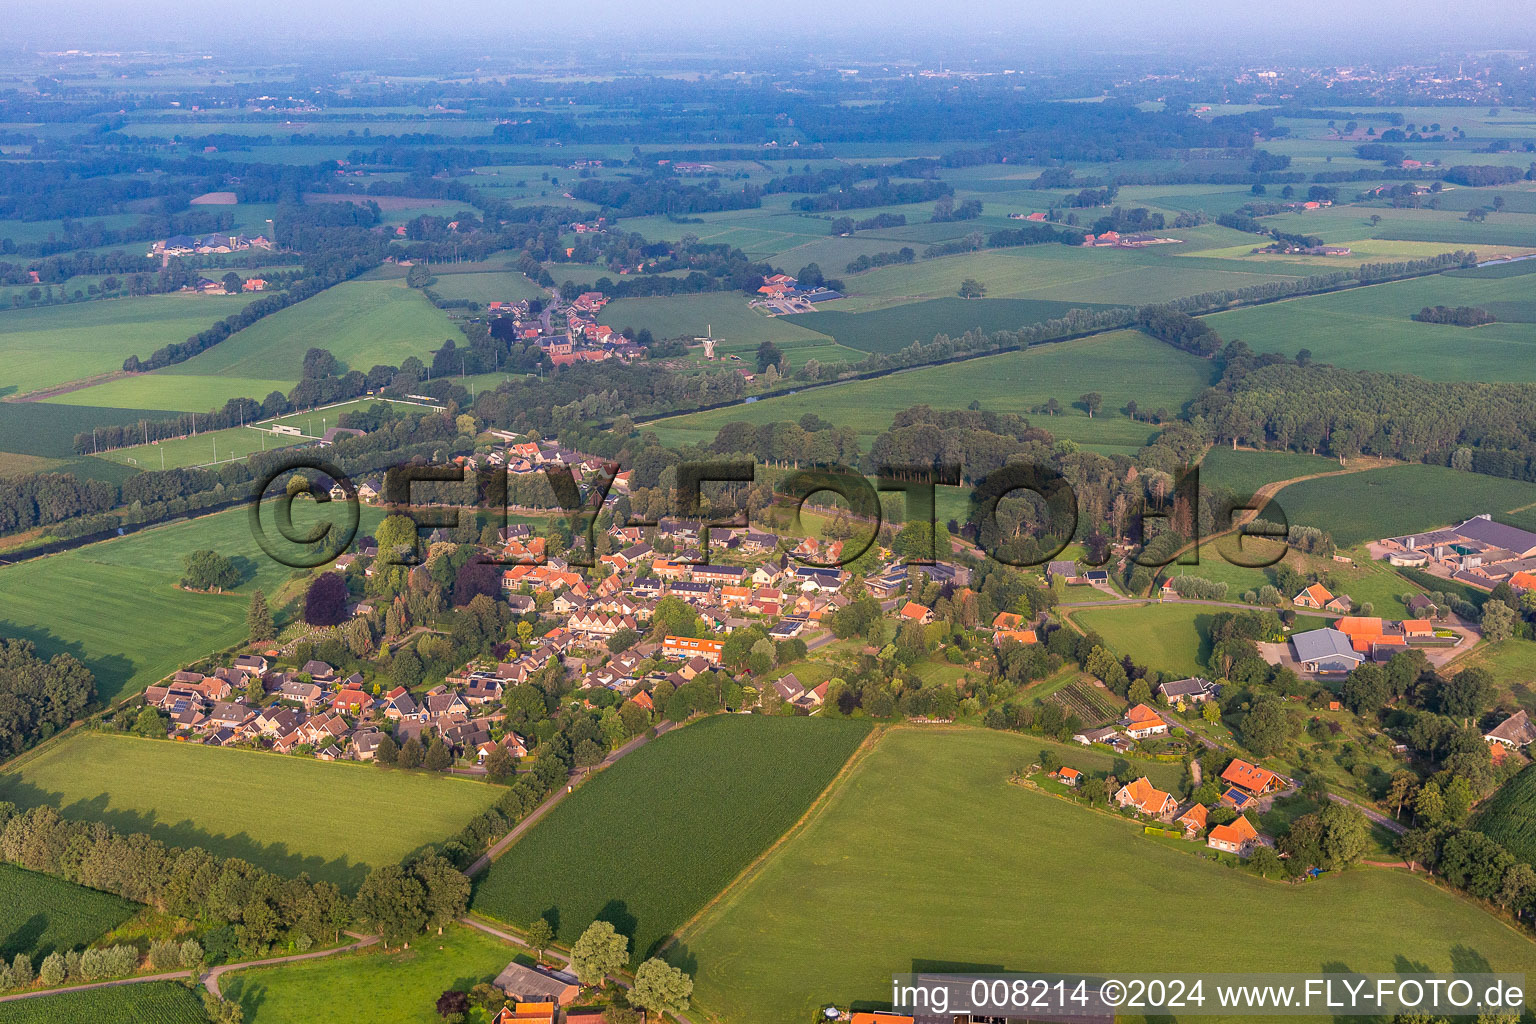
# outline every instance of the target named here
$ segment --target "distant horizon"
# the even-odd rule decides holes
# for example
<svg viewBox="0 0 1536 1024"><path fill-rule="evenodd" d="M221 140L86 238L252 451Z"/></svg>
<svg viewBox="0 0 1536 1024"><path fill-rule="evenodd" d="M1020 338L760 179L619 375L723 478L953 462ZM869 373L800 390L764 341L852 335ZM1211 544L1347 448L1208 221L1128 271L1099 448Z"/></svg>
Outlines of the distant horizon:
<svg viewBox="0 0 1536 1024"><path fill-rule="evenodd" d="M157 52L204 48L230 53L283 49L298 54L330 44L377 49L392 60L427 56L422 50L499 55L533 51L557 55L578 44L590 52L754 57L776 52L791 60L865 51L867 59L898 58L964 63L1016 54L1020 66L1063 63L1076 54L1107 56L1120 49L1129 64L1155 62L1162 52L1205 55L1223 61L1304 54L1343 63L1488 50L1521 52L1536 47L1536 13L1521 0L1423 5L1408 10L1365 0L1279 0L1259 10L1163 0L1129 10L1110 0L1068 0L1044 10L1024 10L993 4L932 5L903 0L895 4L850 0L830 19L824 6L800 0L777 6L771 24L734 8L698 3L673 3L663 13L602 0L578 0L559 9L463 0L429 9L397 0L327 0L301 4L291 0L220 12L216 18L161 0L130 7L104 0L65 0L45 8L23 8L11 13L7 33L12 53L118 49ZM1041 44L1066 46L1061 52L1041 53Z"/></svg>

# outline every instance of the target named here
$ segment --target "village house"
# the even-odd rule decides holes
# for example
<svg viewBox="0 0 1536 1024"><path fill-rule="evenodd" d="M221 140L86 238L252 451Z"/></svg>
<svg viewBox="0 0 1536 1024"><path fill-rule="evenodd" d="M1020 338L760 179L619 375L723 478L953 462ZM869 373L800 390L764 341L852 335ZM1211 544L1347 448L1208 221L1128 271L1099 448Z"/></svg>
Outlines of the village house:
<svg viewBox="0 0 1536 1024"><path fill-rule="evenodd" d="M1317 610L1325 610L1346 613L1352 609L1352 603L1347 596L1336 596L1321 583L1313 583L1292 598L1292 603L1297 606Z"/></svg>
<svg viewBox="0 0 1536 1024"><path fill-rule="evenodd" d="M1532 722L1527 712L1521 709L1497 725L1483 736L1486 742L1499 745L1512 750L1518 750L1536 740L1536 723Z"/></svg>
<svg viewBox="0 0 1536 1024"><path fill-rule="evenodd" d="M1221 775L1223 781L1239 787L1255 796L1259 796L1285 789L1286 781L1276 773L1259 767L1242 759L1234 758Z"/></svg>
<svg viewBox="0 0 1536 1024"><path fill-rule="evenodd" d="M668 660L688 660L696 656L702 656L710 665L719 665L723 654L723 642L715 640L673 636L665 636L663 644L663 657Z"/></svg>
<svg viewBox="0 0 1536 1024"><path fill-rule="evenodd" d="M1138 704L1129 709L1123 722L1126 734L1133 739L1139 740L1168 733L1168 727L1155 710L1144 704Z"/></svg>
<svg viewBox="0 0 1536 1024"><path fill-rule="evenodd" d="M1120 788L1113 798L1120 807L1129 807L1146 816L1162 820L1170 820L1176 809L1176 802L1170 794L1156 789L1144 775Z"/></svg>
<svg viewBox="0 0 1536 1024"><path fill-rule="evenodd" d="M1171 704L1176 705L1181 702L1188 704L1204 703L1216 696L1219 688L1212 682L1201 677L1191 677L1184 679L1166 682L1159 685L1159 691Z"/></svg>
<svg viewBox="0 0 1536 1024"><path fill-rule="evenodd" d="M1207 807L1203 804L1195 802L1176 819L1176 823L1183 828L1186 838L1193 839L1207 828L1209 813Z"/></svg>
<svg viewBox="0 0 1536 1024"><path fill-rule="evenodd" d="M1240 815L1229 824L1211 826L1207 839L1207 847L1245 857L1249 855L1259 838L1258 832L1245 816Z"/></svg>

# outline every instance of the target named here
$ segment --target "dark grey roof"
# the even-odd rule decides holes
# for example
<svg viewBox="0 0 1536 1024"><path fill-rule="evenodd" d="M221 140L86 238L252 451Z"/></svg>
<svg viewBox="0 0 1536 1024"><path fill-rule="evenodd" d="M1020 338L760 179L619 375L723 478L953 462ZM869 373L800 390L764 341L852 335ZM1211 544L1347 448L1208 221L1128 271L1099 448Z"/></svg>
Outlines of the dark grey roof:
<svg viewBox="0 0 1536 1024"><path fill-rule="evenodd" d="M1480 516L1468 520L1456 527L1456 532L1463 536L1522 554L1536 548L1536 534L1514 527L1495 522L1488 518Z"/></svg>
<svg viewBox="0 0 1536 1024"><path fill-rule="evenodd" d="M1200 677L1192 677L1184 679L1161 683L1160 689L1170 700L1183 697L1214 692L1214 686L1210 681Z"/></svg>
<svg viewBox="0 0 1536 1024"><path fill-rule="evenodd" d="M1348 636L1339 630L1327 628L1298 633L1292 636L1291 641L1296 651L1298 661L1305 663L1334 658L1348 659L1357 662L1362 662L1366 659L1363 654L1354 650Z"/></svg>

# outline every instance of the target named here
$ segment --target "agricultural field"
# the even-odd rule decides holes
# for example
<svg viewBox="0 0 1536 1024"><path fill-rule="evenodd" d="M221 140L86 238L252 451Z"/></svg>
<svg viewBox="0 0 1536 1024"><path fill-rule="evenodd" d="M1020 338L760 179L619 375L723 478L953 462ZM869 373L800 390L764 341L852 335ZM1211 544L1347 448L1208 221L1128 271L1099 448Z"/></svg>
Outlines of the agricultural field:
<svg viewBox="0 0 1536 1024"><path fill-rule="evenodd" d="M1200 480L1203 487L1227 489L1238 495L1251 495L1267 484L1299 477L1338 471L1342 468L1336 459L1299 453L1237 450L1218 445L1207 452L1200 464Z"/></svg>
<svg viewBox="0 0 1536 1024"><path fill-rule="evenodd" d="M147 358L152 351L168 343L178 343L245 307L252 297L193 294L170 294L66 304L0 312L0 397L42 389L71 381L120 370L129 354Z"/></svg>
<svg viewBox="0 0 1536 1024"><path fill-rule="evenodd" d="M0 797L24 807L51 804L67 818L104 821L124 832L145 832L173 846L199 845L220 856L237 856L288 877L304 872L352 891L371 867L393 862L455 833L501 794L499 787L452 776L384 770L372 765L323 761L254 751L208 747L97 732L82 732L32 755L0 776Z"/></svg>
<svg viewBox="0 0 1536 1024"><path fill-rule="evenodd" d="M1069 715L1074 715L1086 727L1097 727L1119 717L1123 710L1105 691L1087 681L1075 681L1044 698L1058 706Z"/></svg>
<svg viewBox="0 0 1536 1024"><path fill-rule="evenodd" d="M1085 630L1096 631L1103 637L1110 651L1118 656L1130 655L1137 663L1163 672L1189 676L1201 673L1209 656L1209 623L1221 608L1177 602L1167 603L1076 609L1071 612L1072 621Z"/></svg>
<svg viewBox="0 0 1536 1024"><path fill-rule="evenodd" d="M1471 826L1493 839L1520 859L1536 866L1536 767L1528 766L1498 790L1481 806Z"/></svg>
<svg viewBox="0 0 1536 1024"><path fill-rule="evenodd" d="M118 377L102 383L52 396L41 403L65 406L88 406L126 410L132 413L124 419L150 418L147 410L168 410L172 413L204 413L221 408L231 398L250 398L259 402L274 391L285 393L293 387L294 381L255 377L181 376L163 370Z"/></svg>
<svg viewBox="0 0 1536 1024"><path fill-rule="evenodd" d="M1443 972L1474 954L1501 971L1536 967L1536 945L1467 901L1402 872L1359 868L1306 885L1286 886L1200 858L1197 848L1146 839L1137 826L1007 783L1013 765L1034 757L1039 744L1033 738L982 730L897 729L860 760L813 819L687 930L670 956L696 975L694 1004L727 1024L801 1024L824 1004L887 1005L891 974L936 963L992 965L1003 970L1144 972L1313 970L1328 963L1363 972L1391 972L1402 957ZM1226 924L1236 918L1256 935L1285 935L1285 944L1224 942ZM1156 928L1126 928L1125 907L1142 907L1159 922ZM806 950L838 950L836 957L806 956ZM1188 936L1192 941L1169 944L1168 935ZM1171 895L1199 892L1198 901Z"/></svg>
<svg viewBox="0 0 1536 1024"><path fill-rule="evenodd" d="M551 921L561 941L572 942L594 919L606 919L631 937L631 951L637 962L703 906L791 826L824 789L868 732L868 723L848 720L762 716L715 716L644 746L596 777L558 807L496 861L477 884L471 906L476 912L523 926L542 915Z"/></svg>
<svg viewBox="0 0 1536 1024"><path fill-rule="evenodd" d="M1530 526L1530 508L1536 504L1536 485L1519 481L1451 470L1445 467L1409 464L1290 484L1276 497L1292 525L1314 526L1329 532L1340 547L1454 523L1485 512L1514 525Z"/></svg>
<svg viewBox="0 0 1536 1024"><path fill-rule="evenodd" d="M87 432L98 426L135 423L145 416L161 418L175 414L170 410L130 410L98 407L54 405L43 402L0 402L0 451L53 458L75 458L73 443L77 433Z"/></svg>
<svg viewBox="0 0 1536 1024"><path fill-rule="evenodd" d="M239 508L80 547L63 553L0 568L0 591L7 595L0 613L0 635L30 639L44 658L63 651L80 659L95 674L100 701L110 702L140 690L190 662L246 638L246 612L252 590L262 587L281 616L277 594L292 572L266 555L251 534L247 510ZM195 594L177 588L186 554L208 547L233 559L246 578L237 589L223 594ZM296 529L305 530L321 521L321 506L300 501L294 505ZM383 517L379 510L364 506L359 530L366 531Z"/></svg>
<svg viewBox="0 0 1536 1024"><path fill-rule="evenodd" d="M35 964L52 952L83 948L130 918L142 908L112 895L4 863L0 868L0 955L9 963L18 952L32 957Z"/></svg>
<svg viewBox="0 0 1536 1024"><path fill-rule="evenodd" d="M199 997L194 991L175 981L161 981L72 992L0 1004L0 1021L4 1024L98 1024L109 1021L113 1024L206 1024L207 1017Z"/></svg>
<svg viewBox="0 0 1536 1024"><path fill-rule="evenodd" d="M339 1024L442 1024L433 1004L446 987L468 990L475 984L492 980L521 950L467 926L451 925L442 936L434 935L412 943L409 949L382 952L375 950L228 974L220 981L225 996L243 1007L245 1024L311 1024L316 1021Z"/></svg>
<svg viewBox="0 0 1536 1024"><path fill-rule="evenodd" d="M1291 357L1300 348L1310 349L1313 360L1351 369L1404 372L1434 380L1536 381L1536 307L1531 302L1526 277L1472 277L1443 274L1301 298L1222 313L1205 319L1224 338L1241 338L1259 353L1276 351ZM1420 323L1410 318L1424 306L1484 306L1503 320L1476 328Z"/></svg>
<svg viewBox="0 0 1536 1024"><path fill-rule="evenodd" d="M916 342L930 343L938 333L956 337L977 328L984 333L1018 329L1024 326L1063 316L1073 308L1103 309L1100 304L1028 299L967 299L947 297L864 312L843 312L836 309L787 316L781 319L832 337L841 345L865 352L892 354Z"/></svg>
<svg viewBox="0 0 1536 1024"><path fill-rule="evenodd" d="M473 301L484 306L494 301L513 302L526 299L543 299L548 297L546 292L520 272L514 271L459 273L439 269L429 288L444 299Z"/></svg>
<svg viewBox="0 0 1536 1024"><path fill-rule="evenodd" d="M1451 667L1452 672L1475 667L1488 671L1492 677L1499 704L1512 710L1522 708L1531 713L1536 713L1536 644L1518 638L1493 643L1481 642L1455 661Z"/></svg>
<svg viewBox="0 0 1536 1024"><path fill-rule="evenodd" d="M366 371L376 364L398 365L411 355L430 363L430 354L447 339L460 336L453 324L420 293L405 286L404 281L351 281L333 286L304 301L265 318L185 362L167 368L163 374L179 377L269 378L287 381L289 388L300 379L304 354L311 347L327 348L346 368Z"/></svg>
<svg viewBox="0 0 1536 1024"><path fill-rule="evenodd" d="M1173 349L1135 331L1120 331L1073 341L1041 345L1025 350L809 390L797 395L762 399L755 403L658 420L648 425L668 444L709 443L724 424L737 420L756 424L797 419L810 411L871 438L889 428L893 414L920 403L939 408L964 408L976 400L986 410L1025 414L1054 396L1065 410L1058 416L1031 415L1031 422L1057 435L1097 449L1126 451L1144 445L1159 429L1143 419L1131 420L1123 411L1126 401L1135 400L1141 410L1175 412L1209 383L1212 369L1208 362ZM1100 414L1091 418L1081 408L1069 408L1079 395L1095 390L1104 397Z"/></svg>

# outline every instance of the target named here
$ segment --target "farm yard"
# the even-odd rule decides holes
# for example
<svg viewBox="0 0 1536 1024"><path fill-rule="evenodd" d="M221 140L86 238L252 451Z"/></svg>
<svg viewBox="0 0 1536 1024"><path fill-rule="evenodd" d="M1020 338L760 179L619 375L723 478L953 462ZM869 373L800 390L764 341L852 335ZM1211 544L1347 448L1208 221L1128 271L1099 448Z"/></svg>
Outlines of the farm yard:
<svg viewBox="0 0 1536 1024"><path fill-rule="evenodd" d="M9 964L17 953L28 954L37 964L51 952L83 948L135 915L142 908L123 899L50 876L28 871L10 864L0 864L0 954Z"/></svg>
<svg viewBox="0 0 1536 1024"><path fill-rule="evenodd" d="M727 1024L800 1024L834 991L860 1006L888 1005L891 974L935 962L993 965L1004 970L1074 971L1091 962L1101 971L1300 971L1335 962L1360 972L1391 971L1403 956L1434 971L1447 971L1471 950L1497 970L1530 970L1536 963L1536 946L1475 906L1404 873L1362 868L1300 886L1281 885L1201 859L1188 850L1146 839L1129 823L1007 784L1012 765L1035 756L1039 741L986 730L889 730L836 788L820 811L684 933L672 959L697 971L694 1004ZM1220 942L1224 922L1237 918L1257 935L1286 935L1285 944ZM1127 929L1119 914L1127 906L1156 906L1161 928ZM1212 939L1169 946L1169 933ZM1202 900L1167 899L1168 892L1202 892ZM840 951L836 957L806 957L806 949ZM892 840L892 822L910 824Z"/></svg>
<svg viewBox="0 0 1536 1024"><path fill-rule="evenodd" d="M45 804L57 807L66 818L103 821L126 833L144 832L172 846L200 845L218 856L240 857L284 876L304 872L352 891L371 867L394 862L454 833L501 794L500 787L456 777L385 771L371 765L326 762L246 750L224 749L100 733L84 732L36 753L0 775L0 797L24 808Z"/></svg>
<svg viewBox="0 0 1536 1024"><path fill-rule="evenodd" d="M522 926L544 915L564 942L573 941L593 919L606 919L631 938L631 952L637 962L720 891L731 879L784 833L826 787L868 732L868 723L845 720L750 716L711 717L644 746L597 776L559 806L496 861L476 885L471 907L478 913ZM579 858L565 855L576 848L585 851Z"/></svg>
<svg viewBox="0 0 1536 1024"><path fill-rule="evenodd" d="M113 1024L206 1024L207 1017L199 997L190 989L176 981L162 981L73 992L0 1004L0 1022L7 1024L102 1024L109 1021Z"/></svg>

